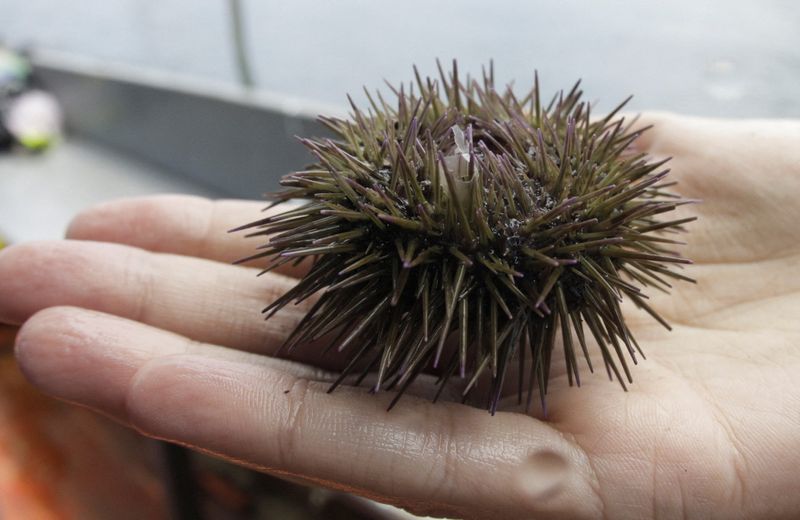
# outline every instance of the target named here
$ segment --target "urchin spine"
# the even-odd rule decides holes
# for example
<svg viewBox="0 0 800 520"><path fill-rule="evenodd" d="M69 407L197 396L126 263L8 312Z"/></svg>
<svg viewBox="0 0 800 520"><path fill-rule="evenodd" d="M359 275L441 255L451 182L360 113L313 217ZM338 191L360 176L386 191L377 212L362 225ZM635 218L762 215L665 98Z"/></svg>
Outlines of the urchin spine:
<svg viewBox="0 0 800 520"><path fill-rule="evenodd" d="M521 99L508 87L501 93L495 90L492 69L478 80L460 81L455 63L449 76L440 68L440 80L422 79L415 69L416 83L395 90L396 107L367 92L370 106L365 112L352 103L351 119L319 117L337 139L301 139L318 160L312 167L284 176L274 201L305 200L304 204L237 228L252 230L248 236L269 237L258 253L242 261L272 256L270 268L312 257L312 267L296 286L264 309L268 317L289 303L319 297L284 344L285 350L319 338L329 338L328 349L349 350L349 361L332 389L352 374L359 374L357 385L371 372L377 372L374 390L396 390L395 402L425 368L439 369L441 389L456 374L467 381L462 394L466 401L483 373L491 378L488 409L495 413L509 368L516 359L518 400L526 394L528 408L536 389L544 408L555 338L561 337L569 384L580 384L578 349L592 371L586 333L597 343L609 378L616 378L623 387L632 378L626 359L642 353L623 317L619 303L627 297L664 325L670 327L647 302L641 286L669 290L668 278L693 281L676 268L689 261L670 249L680 241L668 237L695 218L660 220L660 216L689 202L670 192L662 162L650 162L645 154L629 152L640 131L617 115L628 99L604 117L594 119L578 85L542 105L537 75L532 89Z"/></svg>

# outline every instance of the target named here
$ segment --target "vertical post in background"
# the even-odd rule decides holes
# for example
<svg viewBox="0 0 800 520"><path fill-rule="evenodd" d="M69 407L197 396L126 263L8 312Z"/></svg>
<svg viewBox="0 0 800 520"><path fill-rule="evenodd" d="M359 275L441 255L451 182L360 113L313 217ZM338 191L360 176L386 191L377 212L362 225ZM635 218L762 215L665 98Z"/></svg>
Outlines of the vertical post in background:
<svg viewBox="0 0 800 520"><path fill-rule="evenodd" d="M245 43L244 22L243 17L242 4L242 0L229 0L231 31L233 42L233 48L235 56L238 75L241 85L248 89L253 87L254 83Z"/></svg>

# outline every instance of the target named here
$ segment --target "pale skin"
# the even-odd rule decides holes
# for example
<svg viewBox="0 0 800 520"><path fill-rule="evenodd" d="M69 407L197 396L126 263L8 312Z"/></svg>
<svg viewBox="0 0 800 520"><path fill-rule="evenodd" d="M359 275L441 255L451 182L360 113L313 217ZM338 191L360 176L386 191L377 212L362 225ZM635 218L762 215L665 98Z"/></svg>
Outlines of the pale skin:
<svg viewBox="0 0 800 520"><path fill-rule="evenodd" d="M696 262L684 271L699 283L675 283L671 297L650 289L651 303L673 326L671 333L629 304L625 315L648 358L631 369L634 381L626 393L600 369L591 374L582 366L582 388L568 387L561 357L555 356L546 420L537 408L525 415L510 394L498 415L454 402L429 403L431 383L424 378L390 413L385 410L393 394L370 395L365 389L343 386L330 395L325 390L341 359L320 359L313 345L286 361L270 357L306 307L301 305L263 323L258 310L291 285L302 268L256 278L257 267L232 266L230 262L251 253L256 243L224 231L258 217L262 203L169 196L118 201L92 208L74 218L65 241L21 244L0 252L0 321L20 327L15 352L29 381L52 396L97 410L149 436L176 442L287 478L352 492L426 514L470 518L797 518L800 509L800 121L711 121L665 114L645 114L640 123L657 125L640 139L639 146L656 157L673 156L671 178L682 196L704 200L679 212L700 217L690 225L682 253Z"/></svg>

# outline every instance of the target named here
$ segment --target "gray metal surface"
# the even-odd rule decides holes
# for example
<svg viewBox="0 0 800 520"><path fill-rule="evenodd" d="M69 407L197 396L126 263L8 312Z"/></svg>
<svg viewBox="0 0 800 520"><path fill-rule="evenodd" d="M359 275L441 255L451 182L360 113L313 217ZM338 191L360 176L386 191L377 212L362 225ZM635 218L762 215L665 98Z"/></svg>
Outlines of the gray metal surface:
<svg viewBox="0 0 800 520"><path fill-rule="evenodd" d="M113 66L51 54L34 55L35 69L38 80L60 100L71 132L153 164L164 170L201 184L221 195L257 198L267 191L275 189L280 176L309 162L311 157L294 136L321 135L325 132L314 120L308 109L314 103L301 104L288 98L277 99L266 94L253 94L232 86L223 86L199 82L188 82L179 77L155 73L144 73L128 67Z"/></svg>

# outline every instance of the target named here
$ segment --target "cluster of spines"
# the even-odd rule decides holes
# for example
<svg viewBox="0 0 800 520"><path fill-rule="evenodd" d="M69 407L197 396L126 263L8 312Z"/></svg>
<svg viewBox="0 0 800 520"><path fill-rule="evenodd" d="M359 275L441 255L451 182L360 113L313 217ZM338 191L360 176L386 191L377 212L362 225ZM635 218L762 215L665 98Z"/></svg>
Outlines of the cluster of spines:
<svg viewBox="0 0 800 520"><path fill-rule="evenodd" d="M242 261L272 256L270 268L311 257L312 267L296 286L264 309L268 317L285 305L318 295L318 299L287 340L284 348L329 337L329 349L349 350L349 362L332 388L354 373L359 385L369 372L377 373L373 390L396 389L396 400L423 370L438 369L442 388L455 373L465 380L463 395L466 400L482 373L492 374L487 406L493 414L500 400L507 370L515 358L520 365L517 376L519 401L527 390L528 407L536 386L544 407L554 343L561 336L569 384L580 384L576 342L591 370L585 327L597 343L610 379L632 381L625 355L635 361L641 351L624 320L619 304L626 296L668 328L637 285L669 290L669 278L690 280L674 268L688 261L668 248L681 243L666 236L694 218L660 220L656 217L688 202L667 191L663 162L648 162L646 155L628 152L638 133L616 113L629 101L594 121L577 85L567 93L559 93L545 106L540 101L538 76L528 94L519 100L510 87L501 93L494 89L493 71L483 73L483 81L460 81L455 63L449 77L441 69L439 82L416 74L416 85L393 90L398 102L394 106L367 93L371 107L365 112L352 103L351 119L319 118L338 139L301 139L319 161L308 169L285 176L275 202L301 198L307 202L237 229L256 229L248 235L270 237L258 253Z"/></svg>

